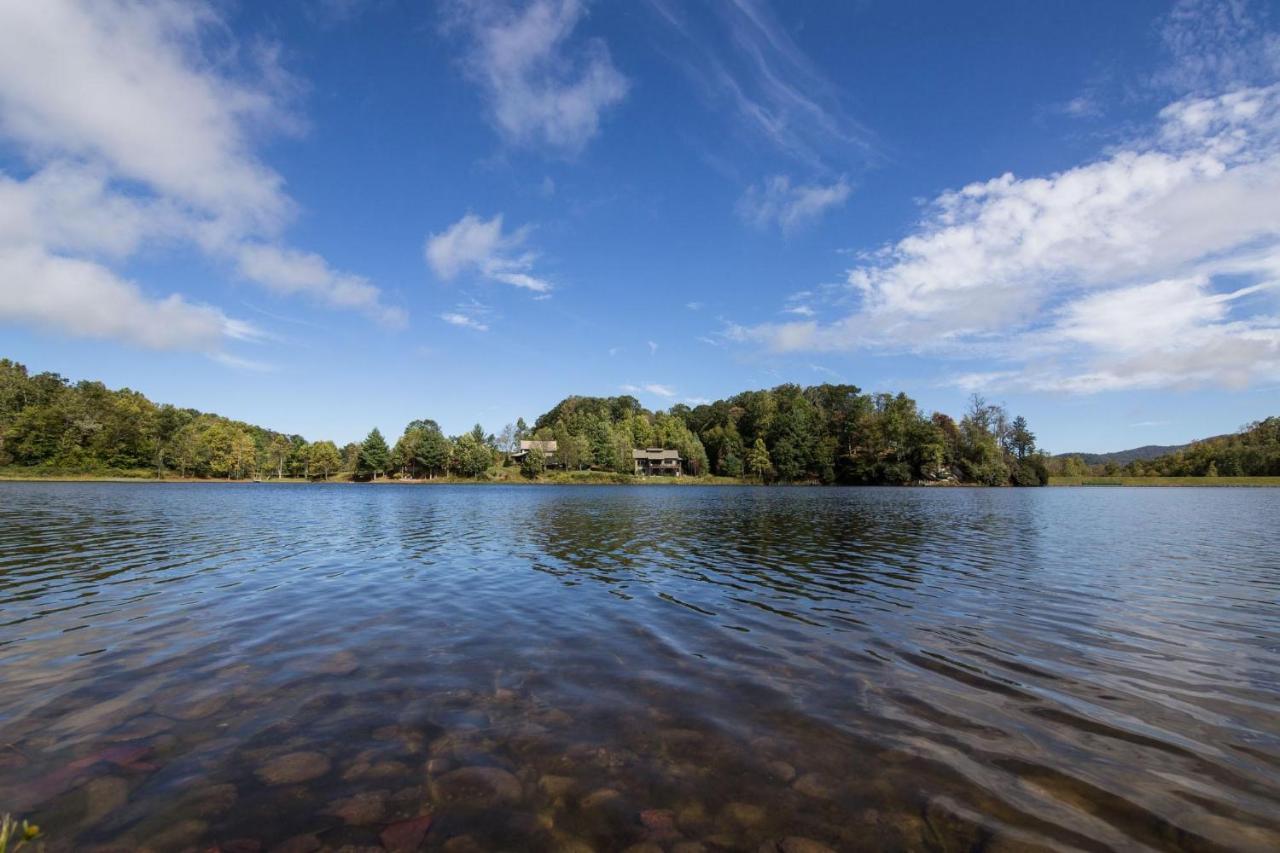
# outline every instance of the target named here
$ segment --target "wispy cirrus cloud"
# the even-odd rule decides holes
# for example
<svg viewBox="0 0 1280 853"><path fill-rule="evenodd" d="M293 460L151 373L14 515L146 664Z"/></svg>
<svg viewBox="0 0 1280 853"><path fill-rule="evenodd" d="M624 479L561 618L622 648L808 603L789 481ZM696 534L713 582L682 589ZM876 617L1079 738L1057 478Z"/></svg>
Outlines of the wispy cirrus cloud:
<svg viewBox="0 0 1280 853"><path fill-rule="evenodd" d="M874 149L872 134L849 115L839 88L826 78L764 4L751 0L738 0L712 5L710 18L700 15L698 6L679 5L668 0L648 0L660 21L679 37L682 50L672 51L672 56L711 104L727 108L737 124L770 148L818 172L829 172L832 159L845 163L850 156L871 157Z"/></svg>
<svg viewBox="0 0 1280 853"><path fill-rule="evenodd" d="M549 280L532 274L537 254L524 248L529 229L525 227L510 233L504 233L502 214L497 214L487 221L473 214L468 214L444 231L430 234L424 244L424 257L436 276L444 281L451 281L464 272L474 272L487 279L545 295L554 288Z"/></svg>
<svg viewBox="0 0 1280 853"><path fill-rule="evenodd" d="M1205 96L1243 87L1269 84L1280 77L1280 33L1274 29L1280 22L1272 19L1273 8L1264 3L1245 0L1178 0L1160 24L1159 35L1172 60L1153 77L1157 85L1171 88L1178 93Z"/></svg>
<svg viewBox="0 0 1280 853"><path fill-rule="evenodd" d="M440 319L451 325L480 332L485 332L489 331L494 312L492 308L479 300L472 298L457 303L453 310L441 313Z"/></svg>
<svg viewBox="0 0 1280 853"><path fill-rule="evenodd" d="M954 376L956 384L1081 392L1210 384L1237 387L1280 375L1280 84L1236 90L1216 97L1181 99L1162 109L1151 131L1098 159L1045 177L1021 178L1008 174L939 195L910 235L864 256L848 273L845 294L858 300L858 309L829 324L812 320L729 327L729 336L783 351L823 351L871 348L998 361L1000 367Z"/></svg>
<svg viewBox="0 0 1280 853"><path fill-rule="evenodd" d="M829 184L794 184L787 175L775 175L755 186L749 187L739 201L736 211L743 220L759 228L777 227L786 235L819 220L828 211L843 206L852 192L852 186L842 177Z"/></svg>
<svg viewBox="0 0 1280 853"><path fill-rule="evenodd" d="M484 332L489 330L489 326L485 323L468 314L457 312L445 312L440 315L441 319L452 325L479 331Z"/></svg>
<svg viewBox="0 0 1280 853"><path fill-rule="evenodd" d="M113 269L142 249L159 244L189 245L217 260L236 266L249 247L270 246L282 254L269 282L243 269L246 277L276 290L289 265L313 257L280 246L281 235L297 206L284 191L282 178L254 154L254 139L263 132L298 129L300 123L288 105L297 83L278 63L275 49L258 43L226 52L226 29L213 6L203 3L48 0L37 4L0 3L0 137L22 155L29 168L22 178L0 172L0 264L25 271L27 278L0 277L0 319L155 348L219 352L237 325L219 309L177 295L155 296L141 283L128 280ZM348 279L335 272L325 280L295 276L291 291L310 294L325 302L347 289ZM379 319L392 316L374 287L364 304ZM165 321L175 334L165 334L135 320L139 317ZM41 299L18 291L27 288L44 288ZM217 52L208 45L214 32L221 41ZM85 321L87 309L101 314L91 324Z"/></svg>
<svg viewBox="0 0 1280 853"><path fill-rule="evenodd" d="M464 62L469 76L482 88L494 126L511 143L541 145L572 155L581 151L598 132L604 113L624 100L630 87L627 79L614 65L604 41L596 38L573 39L574 30L585 15L584 4L576 0L535 0L521 7L499 0L456 0L446 7L445 20L446 30L465 33L470 44Z"/></svg>

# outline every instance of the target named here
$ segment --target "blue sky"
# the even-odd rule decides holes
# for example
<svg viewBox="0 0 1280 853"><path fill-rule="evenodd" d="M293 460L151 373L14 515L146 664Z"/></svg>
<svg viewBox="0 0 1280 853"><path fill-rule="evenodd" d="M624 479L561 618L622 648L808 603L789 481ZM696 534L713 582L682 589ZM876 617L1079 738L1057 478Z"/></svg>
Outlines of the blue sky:
<svg viewBox="0 0 1280 853"><path fill-rule="evenodd" d="M869 390L906 390L926 408L958 413L973 390L1026 415L1049 450L1107 450L1227 432L1280 408L1280 15L1272 4L1225 2L860 3L492 2L23 2L0 0L0 355L314 438L357 439L375 425L396 436L410 418L434 417L450 432L535 417L565 395L633 393L653 409L789 382L848 381Z"/></svg>

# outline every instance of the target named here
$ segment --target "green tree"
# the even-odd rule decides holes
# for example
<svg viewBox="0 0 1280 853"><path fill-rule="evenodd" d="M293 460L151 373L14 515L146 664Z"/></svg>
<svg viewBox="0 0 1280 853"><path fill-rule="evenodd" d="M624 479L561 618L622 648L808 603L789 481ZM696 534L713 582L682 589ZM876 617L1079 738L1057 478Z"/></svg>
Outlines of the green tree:
<svg viewBox="0 0 1280 853"><path fill-rule="evenodd" d="M762 438L757 438L752 447L747 453L746 466L751 475L763 481L768 477L772 470L772 465L770 455Z"/></svg>
<svg viewBox="0 0 1280 853"><path fill-rule="evenodd" d="M1012 422L1010 429L1009 439L1011 450L1018 460L1024 460L1036 451L1035 435L1029 429L1025 418L1019 414Z"/></svg>
<svg viewBox="0 0 1280 853"><path fill-rule="evenodd" d="M268 456L272 465L277 468L277 479L283 479L283 471L293 449L292 445L284 435L274 435L268 447Z"/></svg>
<svg viewBox="0 0 1280 853"><path fill-rule="evenodd" d="M535 479L541 475L545 470L546 464L545 455L540 449L532 448L525 455L522 459L520 465L521 474L528 479Z"/></svg>
<svg viewBox="0 0 1280 853"><path fill-rule="evenodd" d="M315 442L309 446L308 465L309 470L318 472L323 479L327 480L332 472L339 470L342 464L342 458L336 446L332 441L323 440Z"/></svg>
<svg viewBox="0 0 1280 853"><path fill-rule="evenodd" d="M378 475L387 471L390 460L390 451L385 440L379 430L375 427L361 444L357 458L356 473L361 476L369 476L376 480Z"/></svg>
<svg viewBox="0 0 1280 853"><path fill-rule="evenodd" d="M482 440L478 440L474 431L462 435L454 443L453 462L456 472L463 477L478 477L485 472L492 462L492 458L489 448L485 446Z"/></svg>

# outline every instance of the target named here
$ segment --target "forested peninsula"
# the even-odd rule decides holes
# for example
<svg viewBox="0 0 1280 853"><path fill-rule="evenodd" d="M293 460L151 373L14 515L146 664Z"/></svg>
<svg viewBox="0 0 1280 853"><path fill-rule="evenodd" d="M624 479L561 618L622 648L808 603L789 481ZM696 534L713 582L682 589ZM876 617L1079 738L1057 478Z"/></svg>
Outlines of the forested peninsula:
<svg viewBox="0 0 1280 853"><path fill-rule="evenodd" d="M1047 462L1025 420L975 396L960 421L941 413L924 413L906 394L865 394L856 385L779 386L693 407L678 404L665 411L648 411L633 397L568 397L529 424L522 418L494 433L479 426L458 436L446 436L432 419L413 420L392 444L376 428L361 442L340 447L331 440L311 440L193 409L155 403L132 389L113 390L96 381L71 381L53 372L31 374L23 364L0 358L0 474L10 478L67 476L172 479L272 480L627 482L659 479L637 475L632 451L648 448L677 451L679 481L840 484L928 484L1042 485L1048 482Z"/></svg>

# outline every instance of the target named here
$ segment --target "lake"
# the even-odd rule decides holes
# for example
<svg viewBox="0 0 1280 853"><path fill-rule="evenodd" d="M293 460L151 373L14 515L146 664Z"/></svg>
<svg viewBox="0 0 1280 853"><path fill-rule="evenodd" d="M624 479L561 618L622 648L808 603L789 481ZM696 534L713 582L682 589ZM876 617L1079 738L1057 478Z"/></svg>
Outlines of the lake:
<svg viewBox="0 0 1280 853"><path fill-rule="evenodd" d="M361 849L719 851L1113 849L1280 850L1280 489L917 489L0 483L0 807L41 823L51 848L272 850Z"/></svg>

